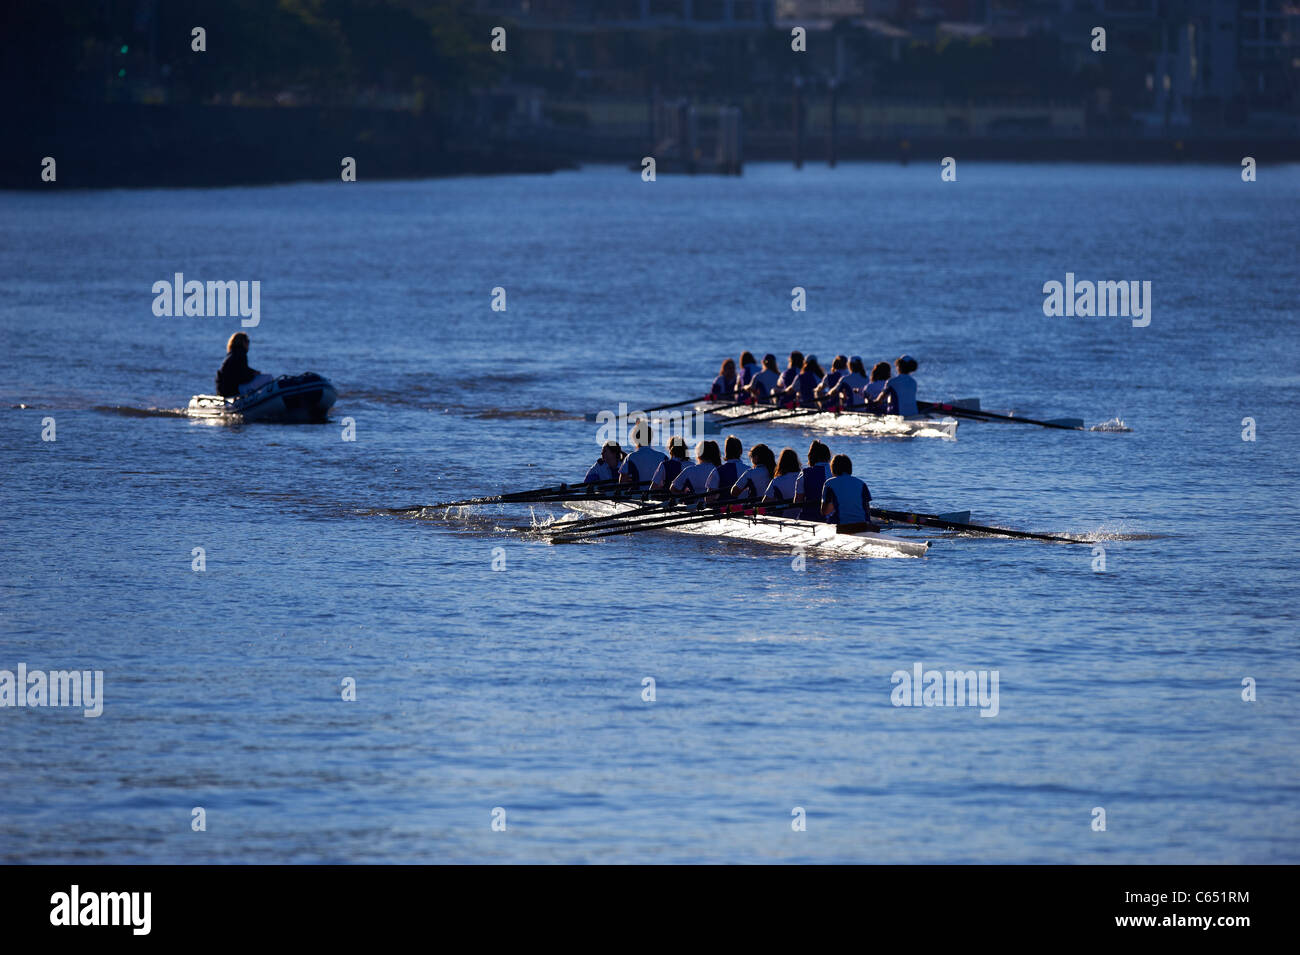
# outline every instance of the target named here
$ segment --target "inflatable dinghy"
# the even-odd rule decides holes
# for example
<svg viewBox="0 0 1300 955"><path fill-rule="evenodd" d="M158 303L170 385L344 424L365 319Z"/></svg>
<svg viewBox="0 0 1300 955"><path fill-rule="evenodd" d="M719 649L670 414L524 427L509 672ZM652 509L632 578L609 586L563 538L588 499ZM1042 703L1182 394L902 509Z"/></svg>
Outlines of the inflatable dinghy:
<svg viewBox="0 0 1300 955"><path fill-rule="evenodd" d="M280 376L260 388L238 397L228 398L216 395L196 395L191 398L187 411L191 417L218 418L289 423L325 421L327 413L337 399L337 392L329 380L315 373L309 372L295 376Z"/></svg>

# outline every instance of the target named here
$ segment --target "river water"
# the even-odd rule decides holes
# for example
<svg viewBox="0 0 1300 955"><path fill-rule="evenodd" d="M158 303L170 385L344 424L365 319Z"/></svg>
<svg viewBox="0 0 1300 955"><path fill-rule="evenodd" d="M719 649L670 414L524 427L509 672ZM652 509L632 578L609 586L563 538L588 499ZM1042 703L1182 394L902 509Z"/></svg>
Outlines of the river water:
<svg viewBox="0 0 1300 955"><path fill-rule="evenodd" d="M0 194L0 515L0 669L103 671L103 715L66 708L0 708L0 862L1300 862L1296 544L1300 389L1299 167L1264 166L1251 184L1235 168L964 164L951 184L929 165L749 166L743 179L659 178L599 167L549 176L224 189ZM918 358L921 398L981 397L985 409L1126 423L1127 433L962 422L955 441L834 436L883 506L970 511L977 522L1096 537L1101 548L935 534L925 559L831 559L748 543L655 532L556 547L530 533L528 508L489 506L452 519L388 517L374 510L578 480L597 453L591 412L691 397L739 350ZM181 271L187 279L261 282L251 364L270 373L321 372L341 394L328 425L219 427L178 416L191 394L208 391L238 317L155 317L153 285ZM1044 315L1044 282L1149 280L1151 319ZM924 669L997 672L997 708L892 705L893 673ZM736 429L742 439L805 450L812 434L790 424ZM807 311L791 311L793 287L806 289Z"/></svg>

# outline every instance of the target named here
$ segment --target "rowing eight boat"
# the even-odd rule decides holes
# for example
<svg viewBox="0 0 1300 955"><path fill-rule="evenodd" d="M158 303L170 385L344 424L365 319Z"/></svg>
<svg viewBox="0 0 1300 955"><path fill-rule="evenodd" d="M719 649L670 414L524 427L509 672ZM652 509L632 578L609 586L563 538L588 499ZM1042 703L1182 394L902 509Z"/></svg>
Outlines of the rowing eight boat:
<svg viewBox="0 0 1300 955"><path fill-rule="evenodd" d="M826 412L790 413L773 407L772 421L781 425L809 428L830 433L846 435L873 435L899 437L932 437L955 440L959 420L950 416L925 415L907 416L870 414L858 412ZM755 406L709 401L695 405L695 411L711 413L723 418L747 416L755 413ZM756 423L763 423L765 417L756 415L753 419Z"/></svg>
<svg viewBox="0 0 1300 955"><path fill-rule="evenodd" d="M908 540L870 532L840 533L835 525L795 519L762 516L729 518L667 526L663 530L750 540L783 547L798 547L849 556L884 557L923 557L930 545L928 541ZM638 505L628 502L586 499L563 502L566 508L591 517L608 516L635 509Z"/></svg>

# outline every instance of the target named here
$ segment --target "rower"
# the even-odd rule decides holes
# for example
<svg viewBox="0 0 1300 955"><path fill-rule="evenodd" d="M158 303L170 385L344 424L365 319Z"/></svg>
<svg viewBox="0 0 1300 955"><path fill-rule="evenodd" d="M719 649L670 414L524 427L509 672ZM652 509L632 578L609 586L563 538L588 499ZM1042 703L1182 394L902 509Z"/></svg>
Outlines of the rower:
<svg viewBox="0 0 1300 955"><path fill-rule="evenodd" d="M890 379L891 366L886 362L879 362L873 368L870 381L862 392L867 411L872 414L895 415L899 414L899 404L897 395L891 386Z"/></svg>
<svg viewBox="0 0 1300 955"><path fill-rule="evenodd" d="M856 355L849 358L848 365L848 372L841 377L836 387L835 395L840 405L845 408L850 408L854 407L862 402L861 391L869 384L862 357Z"/></svg>
<svg viewBox="0 0 1300 955"><path fill-rule="evenodd" d="M619 443L615 441L608 441L602 448L601 457L591 466L583 480L582 484L602 484L612 482L618 479L619 473L619 467L625 455Z"/></svg>
<svg viewBox="0 0 1300 955"><path fill-rule="evenodd" d="M844 355L837 355L834 359L830 370L821 380L814 391L814 396L821 401L823 407L829 406L832 397L839 382L848 373L848 357Z"/></svg>
<svg viewBox="0 0 1300 955"><path fill-rule="evenodd" d="M683 435L671 435L667 443L668 457L659 464L651 480L651 490L666 491L670 486L687 463L686 458L686 444Z"/></svg>
<svg viewBox="0 0 1300 955"><path fill-rule="evenodd" d="M684 466L669 488L673 493L687 495L703 495L707 489L707 481L710 474L722 464L717 443L711 440L706 440L698 443L695 450L695 464Z"/></svg>
<svg viewBox="0 0 1300 955"><path fill-rule="evenodd" d="M794 450L787 447L781 453L776 465L773 477L762 497L762 502L780 502L793 501L800 466L798 456Z"/></svg>
<svg viewBox="0 0 1300 955"><path fill-rule="evenodd" d="M870 525L870 492L868 486L861 480L852 476L852 462L846 454L836 454L830 465L832 477L825 483L821 497L821 513L826 520L837 525L869 525L861 529L879 530L874 525Z"/></svg>
<svg viewBox="0 0 1300 955"><path fill-rule="evenodd" d="M743 448L740 440L732 434L725 439L723 452L724 460L706 479L706 491L715 492L710 499L729 496L731 487L735 484L743 470L742 459Z"/></svg>
<svg viewBox="0 0 1300 955"><path fill-rule="evenodd" d="M910 374L918 368L918 362L909 355L904 354L896 360L895 365L897 373L890 381L890 385L897 396L899 409L897 413L904 416L913 416L918 414L916 399L917 384Z"/></svg>
<svg viewBox="0 0 1300 955"><path fill-rule="evenodd" d="M804 362L804 355L798 350L790 352L788 366L779 376L773 391L778 394L791 386L802 370Z"/></svg>
<svg viewBox="0 0 1300 955"><path fill-rule="evenodd" d="M759 372L760 368L752 352L744 349L740 357L739 367L736 385L736 390L738 397L742 397L748 386Z"/></svg>
<svg viewBox="0 0 1300 955"><path fill-rule="evenodd" d="M652 447L652 429L649 420L643 417L637 420L633 428L631 438L635 449L625 457L619 468L620 483L638 485L648 482L658 466L667 456Z"/></svg>
<svg viewBox="0 0 1300 955"><path fill-rule="evenodd" d="M820 441L814 440L809 447L808 456L808 466L801 470L796 481L793 500L803 505L800 515L801 519L812 521L822 520L820 504L823 487L830 475L828 466L831 459L830 449Z"/></svg>
<svg viewBox="0 0 1300 955"><path fill-rule="evenodd" d="M709 395L712 399L727 401L733 399L737 388L736 362L728 357L722 364L718 375L713 382Z"/></svg>
<svg viewBox="0 0 1300 955"><path fill-rule="evenodd" d="M805 407L816 407L815 391L824 374L814 355L809 355L805 359L799 372L787 387L777 389L777 394L782 398L795 401L799 405Z"/></svg>
<svg viewBox="0 0 1300 955"><path fill-rule="evenodd" d="M769 400L780 379L777 369L775 356L769 353L764 356L761 370L746 385L745 390L756 402L765 403Z"/></svg>
<svg viewBox="0 0 1300 955"><path fill-rule="evenodd" d="M759 501L772 480L776 466L776 461L772 451L764 443L753 445L749 454L749 459L752 466L742 473L730 490L731 496L741 500Z"/></svg>

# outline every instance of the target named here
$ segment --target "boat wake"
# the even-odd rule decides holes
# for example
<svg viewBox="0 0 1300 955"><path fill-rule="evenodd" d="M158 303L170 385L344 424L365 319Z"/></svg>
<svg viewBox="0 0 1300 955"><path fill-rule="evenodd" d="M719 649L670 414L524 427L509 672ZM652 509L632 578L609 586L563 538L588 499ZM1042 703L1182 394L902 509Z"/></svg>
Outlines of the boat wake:
<svg viewBox="0 0 1300 955"><path fill-rule="evenodd" d="M188 417L187 410L179 408L143 408L124 406L94 406L91 410L128 417L141 417L145 418L160 417Z"/></svg>
<svg viewBox="0 0 1300 955"><path fill-rule="evenodd" d="M1132 432L1131 428L1127 426L1121 418L1115 417L1099 424L1092 426L1089 430L1099 432Z"/></svg>

